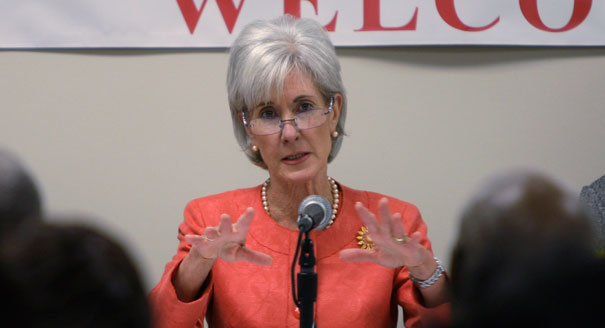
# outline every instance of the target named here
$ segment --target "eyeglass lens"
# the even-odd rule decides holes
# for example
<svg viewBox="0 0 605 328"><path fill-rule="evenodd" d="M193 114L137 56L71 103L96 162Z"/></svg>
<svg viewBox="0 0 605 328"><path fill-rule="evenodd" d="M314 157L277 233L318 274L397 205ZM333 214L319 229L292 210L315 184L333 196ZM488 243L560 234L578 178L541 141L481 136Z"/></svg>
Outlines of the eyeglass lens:
<svg viewBox="0 0 605 328"><path fill-rule="evenodd" d="M280 132L284 125L290 122L297 128L301 130L309 129L317 127L325 123L327 116L332 110L333 99L330 99L330 105L327 111L325 109L317 108L310 109L295 114L293 119L283 120L278 116L253 118L248 125L252 132L257 135L268 135Z"/></svg>

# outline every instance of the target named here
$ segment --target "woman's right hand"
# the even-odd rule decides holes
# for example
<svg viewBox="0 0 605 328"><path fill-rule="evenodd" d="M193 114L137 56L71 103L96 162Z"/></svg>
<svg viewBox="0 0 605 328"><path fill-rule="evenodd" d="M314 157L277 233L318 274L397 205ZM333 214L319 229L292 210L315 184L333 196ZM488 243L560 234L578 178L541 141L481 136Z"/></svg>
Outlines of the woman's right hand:
<svg viewBox="0 0 605 328"><path fill-rule="evenodd" d="M250 206L240 217L236 223L232 223L231 216L222 213L218 226L206 228L202 235L185 235L185 239L193 246L180 264L177 273L173 278L173 282L177 296L182 302L190 302L196 300L200 295L200 291L216 259L221 258L227 262L245 261L260 265L270 265L273 261L269 255L244 247L249 227L254 217L254 211Z"/></svg>
<svg viewBox="0 0 605 328"><path fill-rule="evenodd" d="M236 223L232 223L231 217L227 214L222 214L218 226L214 227L207 227L204 231L202 235L186 235L185 237L188 242L192 244L191 252L206 260L214 260L220 258L228 262L244 261L259 265L269 265L273 262L271 256L245 247L246 239L249 227L254 217L255 213L253 208L249 207L239 218Z"/></svg>

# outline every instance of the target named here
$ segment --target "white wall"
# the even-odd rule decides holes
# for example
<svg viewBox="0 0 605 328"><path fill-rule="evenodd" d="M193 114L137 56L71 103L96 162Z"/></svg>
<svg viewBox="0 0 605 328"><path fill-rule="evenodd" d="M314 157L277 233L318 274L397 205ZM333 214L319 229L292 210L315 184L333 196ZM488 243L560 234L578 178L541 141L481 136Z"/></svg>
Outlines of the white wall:
<svg viewBox="0 0 605 328"><path fill-rule="evenodd" d="M14 150L35 173L44 194L48 212L55 215L80 213L90 216L92 223L108 230L129 248L141 268L149 289L159 280L165 264L176 251L176 233L187 200L235 188L261 184L267 173L251 165L241 154L232 135L225 90L226 54L224 50L86 50L81 51L0 51L0 146ZM338 158L330 165L329 174L348 186L382 192L417 204L428 224L436 255L449 264L449 249L455 237L458 212L482 178L510 167L532 167L556 176L576 191L605 173L605 109L605 48L573 48L396 47L384 48L338 49L349 97L348 133Z"/></svg>

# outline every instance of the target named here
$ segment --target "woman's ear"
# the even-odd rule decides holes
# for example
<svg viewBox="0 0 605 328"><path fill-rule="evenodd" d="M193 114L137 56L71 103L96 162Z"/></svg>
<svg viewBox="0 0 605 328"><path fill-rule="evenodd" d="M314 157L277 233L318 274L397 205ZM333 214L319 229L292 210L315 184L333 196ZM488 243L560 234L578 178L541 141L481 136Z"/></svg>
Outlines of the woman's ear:
<svg viewBox="0 0 605 328"><path fill-rule="evenodd" d="M239 111L237 114L240 124L242 124L243 127L246 128L246 125L244 123L243 111Z"/></svg>
<svg viewBox="0 0 605 328"><path fill-rule="evenodd" d="M339 92L333 96L332 117L330 120L330 131L332 132L336 131L336 129L341 111L342 105L342 96Z"/></svg>
<svg viewBox="0 0 605 328"><path fill-rule="evenodd" d="M239 120L243 127L250 140L251 144L255 144L255 135L251 133L249 129L244 123L244 115L242 111L241 111L237 114L239 119Z"/></svg>
<svg viewBox="0 0 605 328"><path fill-rule="evenodd" d="M243 127L245 131L250 138L252 137L252 135L249 130L249 129L244 122L244 115L243 111L239 111L237 115L240 123Z"/></svg>

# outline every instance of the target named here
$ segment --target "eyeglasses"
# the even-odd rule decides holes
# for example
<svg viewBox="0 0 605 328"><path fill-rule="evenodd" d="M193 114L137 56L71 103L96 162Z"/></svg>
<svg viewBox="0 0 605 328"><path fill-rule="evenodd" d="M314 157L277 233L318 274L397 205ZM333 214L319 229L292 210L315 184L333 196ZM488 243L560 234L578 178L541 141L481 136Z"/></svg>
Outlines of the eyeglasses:
<svg viewBox="0 0 605 328"><path fill-rule="evenodd" d="M311 129L323 125L326 121L327 115L332 111L333 105L333 97L331 97L328 109L316 108L300 106L292 119L282 120L275 110L270 110L262 111L259 115L261 116L251 119L248 123L245 111L242 114L243 124L248 127L253 134L261 136L270 135L278 133L283 129L285 122L292 122L294 126L300 130Z"/></svg>

